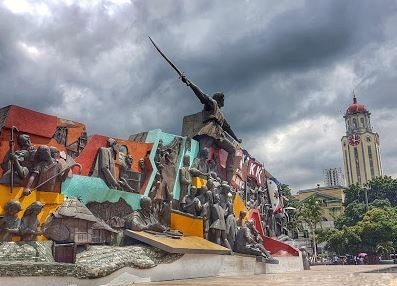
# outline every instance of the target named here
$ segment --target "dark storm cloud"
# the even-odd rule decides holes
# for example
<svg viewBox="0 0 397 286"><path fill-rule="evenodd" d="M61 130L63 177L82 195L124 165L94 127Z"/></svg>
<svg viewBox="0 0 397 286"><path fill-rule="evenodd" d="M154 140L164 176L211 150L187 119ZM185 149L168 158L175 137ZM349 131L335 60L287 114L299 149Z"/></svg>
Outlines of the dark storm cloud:
<svg viewBox="0 0 397 286"><path fill-rule="evenodd" d="M248 149L255 150L257 158L264 161L271 172L282 181L296 187L311 186L322 180L322 168L342 166L339 140L344 131L343 113L351 100L351 91L355 86L360 101L368 105L374 115L378 113L380 126L373 125L381 135L395 118L383 119L397 109L392 93L396 88L396 33L396 3L391 1L243 1L99 1L33 2L23 9L17 9L7 0L0 7L0 105L14 104L86 123L90 133L99 133L122 137L149 129L157 128L179 134L183 115L200 111L201 105L190 89L182 84L175 73L148 42L147 34L151 36L171 59L196 83L209 94L222 90L226 95L225 115ZM385 169L391 174L397 174L397 167L390 162L397 157L388 139L385 143ZM310 155L314 148L319 155L314 158Z"/></svg>

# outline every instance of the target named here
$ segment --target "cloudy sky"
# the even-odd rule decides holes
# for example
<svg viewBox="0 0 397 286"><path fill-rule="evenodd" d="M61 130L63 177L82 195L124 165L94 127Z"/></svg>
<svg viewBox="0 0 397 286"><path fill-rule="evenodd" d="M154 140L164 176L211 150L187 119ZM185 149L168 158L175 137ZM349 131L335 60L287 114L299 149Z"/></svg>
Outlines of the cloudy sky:
<svg viewBox="0 0 397 286"><path fill-rule="evenodd" d="M226 96L225 114L238 136L243 139L244 147L254 156L276 177L296 190L313 187L318 183L323 184L322 169L343 166L340 139L345 132L343 114L352 100L352 89L356 92L359 102L364 103L372 113L373 128L380 134L384 172L397 178L397 115L397 2L384 0L316 1L291 0L287 1L235 1L173 0L145 1L115 0L90 1L76 0L54 1L2 0L0 4L0 106L12 104L86 123L90 134L98 133L123 138L135 133L156 128L179 135L183 116L201 110L202 106L192 92L178 78L176 74L154 49L146 36L151 36L163 50L189 78L209 94L222 90Z"/></svg>

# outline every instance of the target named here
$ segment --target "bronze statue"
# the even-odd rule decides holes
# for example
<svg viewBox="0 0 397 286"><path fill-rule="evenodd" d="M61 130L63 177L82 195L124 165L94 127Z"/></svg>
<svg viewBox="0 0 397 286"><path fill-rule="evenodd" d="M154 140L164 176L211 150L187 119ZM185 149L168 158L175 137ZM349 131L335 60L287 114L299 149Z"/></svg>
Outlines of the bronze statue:
<svg viewBox="0 0 397 286"><path fill-rule="evenodd" d="M226 120L221 110L222 107L224 107L224 95L222 92L218 92L213 95L212 98L206 94L196 85L192 82L184 75L182 75L181 79L185 84L191 88L197 97L204 106L203 113L203 119L204 127L199 131L197 135L205 135L221 141L225 140L224 130L237 141L242 142L237 137Z"/></svg>
<svg viewBox="0 0 397 286"><path fill-rule="evenodd" d="M139 169L141 174L140 178L140 182L141 184L139 185L143 185L144 181L145 182L147 174L147 169L146 167L144 158L140 158L139 161Z"/></svg>
<svg viewBox="0 0 397 286"><path fill-rule="evenodd" d="M210 216L211 208L213 205L213 194L211 191L207 191L205 194L205 201L203 205L202 206L201 215L203 218L203 224L204 222L203 229L203 235L205 239L208 239L208 236L210 228Z"/></svg>
<svg viewBox="0 0 397 286"><path fill-rule="evenodd" d="M97 177L102 178L108 187L112 189L119 189L120 185L115 177L115 159L117 152L117 141L110 137L107 141L107 147L101 147L98 151L96 157L95 163L89 175Z"/></svg>
<svg viewBox="0 0 397 286"><path fill-rule="evenodd" d="M233 204L228 207L226 219L226 233L227 239L231 247L231 249L234 249L235 240L237 233L237 227L236 220L234 216L233 208Z"/></svg>
<svg viewBox="0 0 397 286"><path fill-rule="evenodd" d="M152 213L152 200L148 197L142 197L140 200L140 210L136 211L129 215L125 216L125 228L135 231L152 230L150 231L162 232L166 231L167 228L159 223L158 221Z"/></svg>
<svg viewBox="0 0 397 286"><path fill-rule="evenodd" d="M179 174L180 188L180 192L179 201L181 201L188 193L189 187L191 183L190 164L190 156L186 153L183 158L183 167L180 169Z"/></svg>
<svg viewBox="0 0 397 286"><path fill-rule="evenodd" d="M225 181L223 181L220 187L219 195L220 201L220 205L222 208L226 210L231 204L231 188L229 184Z"/></svg>
<svg viewBox="0 0 397 286"><path fill-rule="evenodd" d="M263 241L259 234L255 228L253 220L247 220L246 224L242 228L238 230L235 245L235 251L239 253L248 254L257 256L261 256L265 258L272 258L269 252L265 249L263 245Z"/></svg>
<svg viewBox="0 0 397 286"><path fill-rule="evenodd" d="M228 152L227 165L227 179L230 180L233 174L233 165L236 148L236 142L241 143L241 139L238 139L226 120L221 110L224 105L224 94L220 92L215 93L211 98L206 94L197 86L188 79L168 58L158 47L150 37L148 37L158 51L179 75L184 83L191 88L197 97L204 106L202 113L202 119L204 126L199 131L196 136L200 144L200 149L211 146L214 144Z"/></svg>
<svg viewBox="0 0 397 286"><path fill-rule="evenodd" d="M190 171L192 176L195 177L199 177L205 179L207 179L209 175L210 170L207 161L209 152L208 148L203 148L203 149L199 151L198 155L193 161Z"/></svg>
<svg viewBox="0 0 397 286"><path fill-rule="evenodd" d="M12 237L12 235L16 235L19 234L20 223L21 221L19 217L18 219L18 214L21 210L21 205L19 201L11 200L6 203L6 204L4 208L5 212L4 217L0 219L0 242L3 241L11 241Z"/></svg>
<svg viewBox="0 0 397 286"><path fill-rule="evenodd" d="M156 153L154 159L156 165L160 173L161 173L162 169L164 166L164 162L165 158L164 153L166 151L164 148L163 140L161 139L160 138L157 147Z"/></svg>
<svg viewBox="0 0 397 286"><path fill-rule="evenodd" d="M160 187L161 181L161 176L160 172L156 172L156 174L152 185L149 191L148 197L153 201Z"/></svg>
<svg viewBox="0 0 397 286"><path fill-rule="evenodd" d="M210 230L212 233L212 238L214 242L220 245L222 245L230 249L232 249L227 239L226 232L225 211L219 204L220 200L218 194L214 194L214 202L210 209L210 215L211 221Z"/></svg>
<svg viewBox="0 0 397 286"><path fill-rule="evenodd" d="M208 176L212 179L214 187L217 193L218 193L219 190L218 190L221 185L222 180L218 176L215 172L210 172L210 176Z"/></svg>
<svg viewBox="0 0 397 286"><path fill-rule="evenodd" d="M206 185L206 186L208 190L209 191L214 192L215 188L214 181L212 177L208 178Z"/></svg>
<svg viewBox="0 0 397 286"><path fill-rule="evenodd" d="M239 216L239 217L236 221L236 225L239 229L240 228L243 226L243 222L247 214L247 212L245 211L240 211Z"/></svg>
<svg viewBox="0 0 397 286"><path fill-rule="evenodd" d="M20 229L20 234L23 241L33 241L37 240L37 236L41 235L43 233L40 231L38 231L38 226L39 228L40 223L37 217L42 210L44 206L40 201L35 201L26 209L21 220Z"/></svg>
<svg viewBox="0 0 397 286"><path fill-rule="evenodd" d="M31 187L35 184L35 189L42 192L53 192L57 181L61 181L65 180L69 169L66 170L62 168L62 164L53 158L51 157L50 148L46 145L40 145L36 152L35 157L35 164L30 172L29 178L23 192L24 195L29 195L31 192Z"/></svg>
<svg viewBox="0 0 397 286"><path fill-rule="evenodd" d="M190 194L186 195L182 200L180 205L183 212L185 212L195 216L197 216L201 213L201 209L202 207L199 199L196 197L197 193L197 188L193 186L190 189Z"/></svg>
<svg viewBox="0 0 397 286"><path fill-rule="evenodd" d="M29 172L32 167L36 149L31 143L29 135L25 134L20 134L18 137L17 142L20 147L19 151L14 151L12 146L10 151L6 154L2 163L1 166L4 171L3 175L0 179L0 184L5 184L11 186L22 186L25 178L28 176ZM10 145L13 144L13 138L10 142Z"/></svg>
<svg viewBox="0 0 397 286"><path fill-rule="evenodd" d="M197 196L196 196L199 200L202 206L206 201L206 194L208 190L207 186L205 185L204 185L199 189L198 194Z"/></svg>
<svg viewBox="0 0 397 286"><path fill-rule="evenodd" d="M133 158L132 155L128 154L120 165L119 174L119 182L118 182L122 190L128 192L137 193L140 191L134 189L129 182L133 180L133 176L132 174L131 167L133 162Z"/></svg>

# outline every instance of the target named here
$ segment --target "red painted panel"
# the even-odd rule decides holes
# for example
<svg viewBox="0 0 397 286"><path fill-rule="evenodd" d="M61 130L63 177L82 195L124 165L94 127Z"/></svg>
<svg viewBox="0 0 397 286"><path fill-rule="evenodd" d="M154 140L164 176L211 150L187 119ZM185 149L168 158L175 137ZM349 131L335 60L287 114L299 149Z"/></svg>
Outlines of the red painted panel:
<svg viewBox="0 0 397 286"><path fill-rule="evenodd" d="M282 242L275 239L273 239L265 235L263 227L261 222L260 215L259 211L256 209L254 209L250 211L249 215L249 219L253 220L256 228L261 236L263 240L263 244L266 249L274 256L299 256L299 251L295 248L287 244Z"/></svg>
<svg viewBox="0 0 397 286"><path fill-rule="evenodd" d="M82 165L81 175L87 176L89 172L99 148L107 145L107 141L108 137L100 135L94 135L90 137L89 138L86 146L84 149L76 159L75 161L80 164ZM77 168L74 172L78 171L78 169Z"/></svg>
<svg viewBox="0 0 397 286"><path fill-rule="evenodd" d="M144 190L150 177L151 173L153 169L150 162L148 156L153 145L152 143L147 143L137 142L121 139L116 139L118 146L124 145L127 146L129 154L132 154L133 160L132 171L139 172L139 159L144 158L147 171L146 181L142 187L141 185L141 191ZM89 138L86 146L79 156L76 158L76 162L82 164L82 170L81 175L87 176L94 162L98 149L107 145L107 139L110 137L99 135L94 135ZM119 168L120 164L116 158L115 163L115 174L118 178ZM73 172L77 173L78 169L76 168ZM118 158L118 155L115 157Z"/></svg>
<svg viewBox="0 0 397 286"><path fill-rule="evenodd" d="M67 138L66 146L67 144L67 146L72 144L76 142L81 136L84 131L86 131L86 128L84 124L79 122L69 120L60 118L58 118L57 125L58 126L68 127Z"/></svg>
<svg viewBox="0 0 397 286"><path fill-rule="evenodd" d="M9 128L16 126L20 132L23 132L43 137L50 138L54 135L57 125L57 117L55 116L45 114L34 111L17 106L13 105L9 109L8 115L5 122L4 127Z"/></svg>

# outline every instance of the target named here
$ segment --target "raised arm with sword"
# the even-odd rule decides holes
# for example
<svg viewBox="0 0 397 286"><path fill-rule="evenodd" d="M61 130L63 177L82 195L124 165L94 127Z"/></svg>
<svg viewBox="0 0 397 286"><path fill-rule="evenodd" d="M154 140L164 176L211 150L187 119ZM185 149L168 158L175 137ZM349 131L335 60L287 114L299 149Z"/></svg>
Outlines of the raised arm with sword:
<svg viewBox="0 0 397 286"><path fill-rule="evenodd" d="M224 131L228 133L233 139L240 143L241 143L241 139L237 137L224 117L221 109L224 105L224 94L220 92L215 93L211 98L206 94L196 85L187 78L171 61L159 48L149 35L149 39L157 50L162 56L171 66L177 73L185 84L191 88L197 97L204 106L203 121L205 125L199 132L197 135L206 135L219 140L224 140L225 136Z"/></svg>

